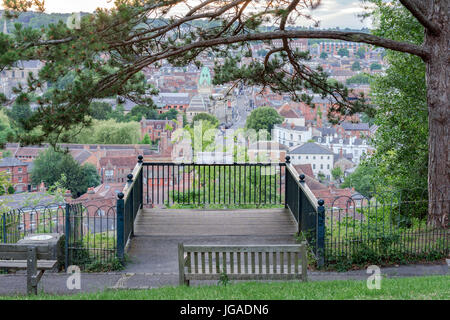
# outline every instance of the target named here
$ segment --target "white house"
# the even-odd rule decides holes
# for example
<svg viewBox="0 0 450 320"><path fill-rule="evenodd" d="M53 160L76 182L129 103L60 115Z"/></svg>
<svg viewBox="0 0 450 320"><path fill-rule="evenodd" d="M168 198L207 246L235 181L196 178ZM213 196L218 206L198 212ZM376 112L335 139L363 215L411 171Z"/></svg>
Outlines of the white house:
<svg viewBox="0 0 450 320"><path fill-rule="evenodd" d="M353 155L352 160L355 164L359 164L363 156L369 154L373 149L368 143L367 139L361 139L356 137L352 137L344 139L341 137L326 136L324 137L314 137L317 143L332 150L336 154L340 154L341 152L345 154L349 154Z"/></svg>
<svg viewBox="0 0 450 320"><path fill-rule="evenodd" d="M289 147L294 147L302 144L312 139L313 135L313 131L312 127L298 126L291 124L284 123L281 125L275 125L273 131L273 140L281 144L285 145Z"/></svg>
<svg viewBox="0 0 450 320"><path fill-rule="evenodd" d="M314 174L317 178L319 173L323 173L329 180L331 177L331 171L333 170L334 160L334 153L329 149L316 143L306 143L298 147L295 147L289 151L289 155L291 158L290 162L294 165L310 164Z"/></svg>

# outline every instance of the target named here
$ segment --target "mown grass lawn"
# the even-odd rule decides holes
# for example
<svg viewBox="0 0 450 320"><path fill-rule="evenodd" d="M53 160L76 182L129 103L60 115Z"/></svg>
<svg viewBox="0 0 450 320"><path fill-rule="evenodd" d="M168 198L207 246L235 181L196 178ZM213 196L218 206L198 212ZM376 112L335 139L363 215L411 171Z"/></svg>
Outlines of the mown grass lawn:
<svg viewBox="0 0 450 320"><path fill-rule="evenodd" d="M145 290L108 290L96 293L59 296L42 294L35 297L3 297L3 299L65 299L88 300L218 300L288 300L332 299L344 300L351 299L438 299L450 299L450 276L430 276L426 277L382 279L380 290L369 290L365 281L337 281L315 282L287 282L265 283L258 282L230 284L226 286L213 285L196 287L168 287Z"/></svg>

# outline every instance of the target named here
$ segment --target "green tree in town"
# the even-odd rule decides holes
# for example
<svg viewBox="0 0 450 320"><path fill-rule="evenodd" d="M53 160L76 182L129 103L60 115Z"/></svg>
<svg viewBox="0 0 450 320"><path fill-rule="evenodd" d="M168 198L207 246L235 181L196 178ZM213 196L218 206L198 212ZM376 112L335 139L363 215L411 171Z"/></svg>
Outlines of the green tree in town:
<svg viewBox="0 0 450 320"><path fill-rule="evenodd" d="M366 54L366 49L365 47L361 47L357 50L356 55L357 56L361 59L364 59Z"/></svg>
<svg viewBox="0 0 450 320"><path fill-rule="evenodd" d="M152 142L150 138L149 134L146 134L142 140L141 140L139 144L150 145L152 145Z"/></svg>
<svg viewBox="0 0 450 320"><path fill-rule="evenodd" d="M346 84L348 85L355 84L369 84L370 78L370 76L364 73L358 73L351 77L346 80Z"/></svg>
<svg viewBox="0 0 450 320"><path fill-rule="evenodd" d="M324 51L322 51L320 55L320 58L323 59L327 59L328 58L328 54Z"/></svg>
<svg viewBox="0 0 450 320"><path fill-rule="evenodd" d="M100 178L95 167L92 165L86 164L82 166L68 153L61 151L57 151L52 148L50 148L42 152L41 152L34 162L34 166L31 172L31 180L34 185L38 185L43 181L48 188L58 183L63 183L63 187L71 191L74 197L78 197L85 193L88 187L90 187L100 183ZM66 179L61 179L63 175Z"/></svg>
<svg viewBox="0 0 450 320"><path fill-rule="evenodd" d="M340 48L337 53L339 56L344 57L344 56L349 57L349 50L345 48Z"/></svg>
<svg viewBox="0 0 450 320"><path fill-rule="evenodd" d="M370 66L370 70L381 70L382 68L382 66L380 64L376 63L372 63Z"/></svg>
<svg viewBox="0 0 450 320"><path fill-rule="evenodd" d="M258 132L264 130L270 133L276 124L281 124L284 120L274 108L270 107L261 107L252 111L248 117L246 123L246 129L252 129Z"/></svg>
<svg viewBox="0 0 450 320"><path fill-rule="evenodd" d="M0 110L0 148L3 148L8 141L11 140L14 135L14 131L12 129L10 125L10 121L8 117L3 110Z"/></svg>
<svg viewBox="0 0 450 320"><path fill-rule="evenodd" d="M31 117L33 113L31 109L29 99L27 95L21 94L15 101L12 105L11 109L8 111L8 115L10 118L14 128L18 130L23 130L27 120Z"/></svg>
<svg viewBox="0 0 450 320"><path fill-rule="evenodd" d="M93 119L102 120L107 120L112 111L112 106L108 103L95 101L90 104L90 115Z"/></svg>
<svg viewBox="0 0 450 320"><path fill-rule="evenodd" d="M336 167L331 171L333 179L336 181L340 180L344 175L344 173L341 168L337 166L338 167Z"/></svg>
<svg viewBox="0 0 450 320"><path fill-rule="evenodd" d="M359 71L361 70L361 66L359 61L355 61L352 65L351 67L352 71Z"/></svg>
<svg viewBox="0 0 450 320"><path fill-rule="evenodd" d="M381 183L382 183L382 179L377 181L378 177L377 168L370 166L366 164L360 164L353 173L346 177L344 181L340 186L342 188L353 188L364 196L370 198L376 192L375 185Z"/></svg>
<svg viewBox="0 0 450 320"><path fill-rule="evenodd" d="M213 115L206 113L200 113L196 115L195 115L192 120L192 123L195 124L195 122L205 120L203 121L208 121L214 125L216 126L219 124L219 120Z"/></svg>

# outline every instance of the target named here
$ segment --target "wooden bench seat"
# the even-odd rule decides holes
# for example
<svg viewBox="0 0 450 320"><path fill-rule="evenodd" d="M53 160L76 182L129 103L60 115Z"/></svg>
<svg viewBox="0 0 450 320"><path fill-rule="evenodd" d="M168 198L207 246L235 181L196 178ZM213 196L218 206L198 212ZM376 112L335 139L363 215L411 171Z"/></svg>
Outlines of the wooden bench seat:
<svg viewBox="0 0 450 320"><path fill-rule="evenodd" d="M27 260L0 260L0 268L13 269L23 270L27 268ZM58 262L57 260L38 260L37 263L37 269L40 270L52 270L57 266Z"/></svg>
<svg viewBox="0 0 450 320"><path fill-rule="evenodd" d="M277 245L255 246L186 246L179 243L179 279L180 285L188 285L191 280L221 280L226 275L227 280L298 280L307 281L307 270L306 243L298 245Z"/></svg>
<svg viewBox="0 0 450 320"><path fill-rule="evenodd" d="M11 270L27 270L27 294L37 294L37 286L43 274L46 270L51 270L57 267L59 261L48 259L54 256L53 248L49 245L37 245L33 246L26 244L0 244L0 268Z"/></svg>

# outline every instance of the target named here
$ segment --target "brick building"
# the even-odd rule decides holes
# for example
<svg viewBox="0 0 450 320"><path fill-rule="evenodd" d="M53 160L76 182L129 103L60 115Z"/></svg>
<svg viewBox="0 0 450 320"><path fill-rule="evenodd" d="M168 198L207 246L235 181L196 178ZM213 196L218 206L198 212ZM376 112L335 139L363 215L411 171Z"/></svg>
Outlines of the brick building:
<svg viewBox="0 0 450 320"><path fill-rule="evenodd" d="M15 191L19 193L24 192L31 189L29 174L28 169L30 163L27 163L15 158L4 158L0 160L0 172L5 172L9 175L11 183L13 184Z"/></svg>

